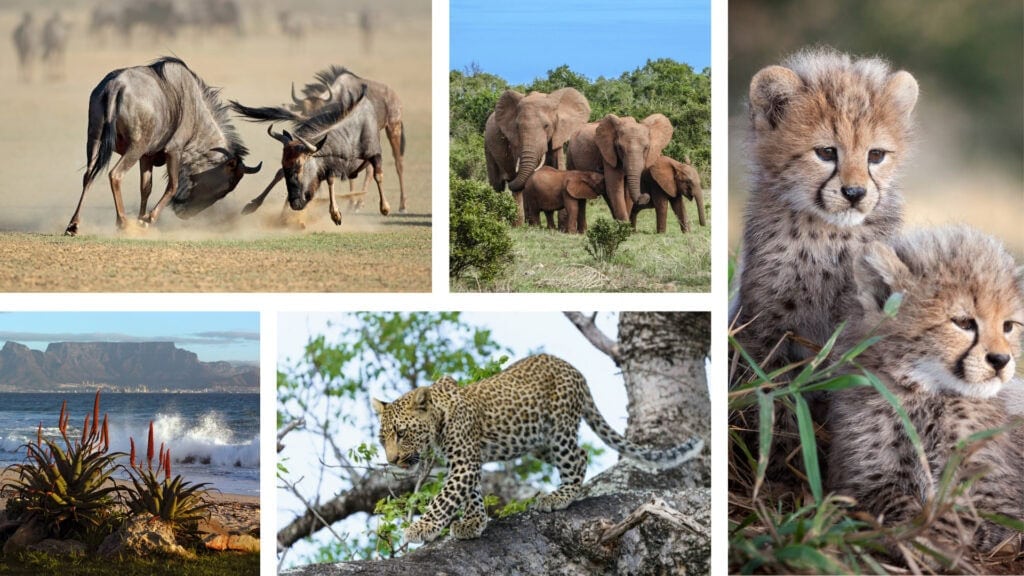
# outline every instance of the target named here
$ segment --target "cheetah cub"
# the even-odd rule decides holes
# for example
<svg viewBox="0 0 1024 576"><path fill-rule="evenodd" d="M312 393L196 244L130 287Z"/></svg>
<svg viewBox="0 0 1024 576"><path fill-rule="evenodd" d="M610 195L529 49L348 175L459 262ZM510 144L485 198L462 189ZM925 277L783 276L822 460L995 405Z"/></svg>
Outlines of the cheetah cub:
<svg viewBox="0 0 1024 576"><path fill-rule="evenodd" d="M671 449L649 449L633 444L612 429L597 410L583 375L567 362L547 353L524 358L497 375L463 387L450 377L443 377L432 385L413 389L390 404L374 399L371 405L380 418L380 437L389 463L406 469L419 463L423 452L430 446L445 456L449 469L440 493L431 501L422 517L404 531L408 542L432 541L450 522L452 535L460 540L479 537L487 523L480 485L482 463L507 460L531 453L558 468L561 486L552 493L537 499L533 507L542 511L565 509L580 491L587 466L587 452L577 444L581 417L607 445L626 456L662 468L676 467L700 453L704 442L697 437ZM459 510L464 510L461 520L451 522Z"/></svg>
<svg viewBox="0 0 1024 576"><path fill-rule="evenodd" d="M904 71L891 72L886 62L873 58L858 59L827 49L801 51L779 64L762 69L751 80L749 98L751 129L747 153L751 157L752 187L746 209L738 294L731 307L736 326L747 325L736 336L753 358L762 362L779 342L783 342L767 368L777 368L814 354L796 341L784 340L788 331L821 346L845 317L850 294L852 262L863 244L892 237L902 225L902 199L895 187L895 175L906 153L918 86L912 75Z"/></svg>
<svg viewBox="0 0 1024 576"><path fill-rule="evenodd" d="M915 231L889 245L874 243L858 259L854 273L861 313L845 336L847 348L868 335L876 327L883 340L868 349L857 359L865 369L875 374L902 403L923 443L929 468L922 467L901 421L889 403L872 388L862 387L840 392L832 396L829 480L833 491L856 498L858 505L887 524L898 524L918 516L936 492L944 467L957 443L978 432L1009 426L1013 429L985 441L958 469L959 480L981 473L958 503L1024 521L1024 428L1008 416L1004 401L996 395L1013 375L1020 352L1024 309L1024 273L996 240L966 226ZM938 518L924 538L949 554L968 549L989 550L1016 532L992 522L950 514ZM896 319L884 322L882 308L889 295L901 291L905 297Z"/></svg>

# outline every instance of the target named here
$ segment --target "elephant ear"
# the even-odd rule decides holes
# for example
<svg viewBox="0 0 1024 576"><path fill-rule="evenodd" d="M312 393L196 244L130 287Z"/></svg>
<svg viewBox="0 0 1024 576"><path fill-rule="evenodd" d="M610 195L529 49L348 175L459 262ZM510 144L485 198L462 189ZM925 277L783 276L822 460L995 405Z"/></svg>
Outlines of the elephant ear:
<svg viewBox="0 0 1024 576"><path fill-rule="evenodd" d="M596 191L585 178L577 176L570 176L567 180L566 190L570 196L576 199L594 199L599 197Z"/></svg>
<svg viewBox="0 0 1024 576"><path fill-rule="evenodd" d="M760 130L774 129L779 125L789 102L803 86L803 82L795 72L782 66L774 65L760 70L751 81L749 96L751 120L755 129Z"/></svg>
<svg viewBox="0 0 1024 576"><path fill-rule="evenodd" d="M607 114L599 123L595 132L595 142L599 150L604 161L608 166L615 167L619 166L619 160L614 147L618 127L621 122L620 118L613 114Z"/></svg>
<svg viewBox="0 0 1024 576"><path fill-rule="evenodd" d="M670 197L675 198L678 194L676 183L676 172L675 167L668 157L661 157L647 169L651 177L664 192Z"/></svg>
<svg viewBox="0 0 1024 576"><path fill-rule="evenodd" d="M518 105L520 101L524 98L524 95L512 90L506 90L501 96L495 106L494 115L495 121L499 129L506 138L513 144L513 148L518 148L518 132L517 127Z"/></svg>
<svg viewBox="0 0 1024 576"><path fill-rule="evenodd" d="M569 87L556 90L547 96L554 105L557 111L556 125L552 133L551 142L552 147L556 148L561 146L590 119L590 106L585 97L575 89Z"/></svg>
<svg viewBox="0 0 1024 576"><path fill-rule="evenodd" d="M650 134L650 145L646 160L649 166L661 153L671 140L674 130L668 118L664 114L657 113L649 116L642 121L643 125L649 128Z"/></svg>

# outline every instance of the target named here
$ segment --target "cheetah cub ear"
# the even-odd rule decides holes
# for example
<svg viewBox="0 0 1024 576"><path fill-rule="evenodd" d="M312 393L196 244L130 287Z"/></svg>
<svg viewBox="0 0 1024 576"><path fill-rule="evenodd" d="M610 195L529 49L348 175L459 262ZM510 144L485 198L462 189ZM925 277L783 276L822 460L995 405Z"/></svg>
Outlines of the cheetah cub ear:
<svg viewBox="0 0 1024 576"><path fill-rule="evenodd" d="M755 129L759 131L776 128L784 115L787 104L803 85L802 81L794 71L778 65L773 65L760 70L751 81L749 97L751 118Z"/></svg>
<svg viewBox="0 0 1024 576"><path fill-rule="evenodd" d="M868 313L876 313L882 311L887 300L893 293L907 290L911 284L911 273L907 266L898 256L890 245L877 241L865 246L854 266L854 279L856 283L858 296L863 310Z"/></svg>
<svg viewBox="0 0 1024 576"><path fill-rule="evenodd" d="M905 119L909 118L915 106L919 91L918 83L914 77L908 72L902 70L892 74L888 79L884 91L885 99L893 104L894 109L900 113Z"/></svg>

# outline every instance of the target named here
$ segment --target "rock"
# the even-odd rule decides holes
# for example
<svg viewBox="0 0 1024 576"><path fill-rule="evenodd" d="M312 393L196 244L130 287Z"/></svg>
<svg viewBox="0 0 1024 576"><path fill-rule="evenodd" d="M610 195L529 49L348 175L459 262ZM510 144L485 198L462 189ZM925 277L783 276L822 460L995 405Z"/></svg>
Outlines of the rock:
<svg viewBox="0 0 1024 576"><path fill-rule="evenodd" d="M230 550L254 553L258 553L260 549L260 543L258 539L246 534L242 534L238 535L230 535L228 539L228 544L227 548Z"/></svg>
<svg viewBox="0 0 1024 576"><path fill-rule="evenodd" d="M45 539L48 534L42 523L35 520L32 520L20 526L3 546L3 552L5 555L22 550Z"/></svg>
<svg viewBox="0 0 1024 576"><path fill-rule="evenodd" d="M219 551L223 551L228 548L229 538L227 534L208 534L203 540L204 545L208 549Z"/></svg>
<svg viewBox="0 0 1024 576"><path fill-rule="evenodd" d="M128 555L149 556L174 556L192 559L195 555L176 543L171 526L156 518L141 518L137 517L128 520L120 529L106 538L101 544L97 552L99 556L124 556Z"/></svg>
<svg viewBox="0 0 1024 576"><path fill-rule="evenodd" d="M75 540L66 540L46 539L34 544L30 545L26 548L31 551L43 552L53 556L84 556L87 552L87 547L85 543Z"/></svg>

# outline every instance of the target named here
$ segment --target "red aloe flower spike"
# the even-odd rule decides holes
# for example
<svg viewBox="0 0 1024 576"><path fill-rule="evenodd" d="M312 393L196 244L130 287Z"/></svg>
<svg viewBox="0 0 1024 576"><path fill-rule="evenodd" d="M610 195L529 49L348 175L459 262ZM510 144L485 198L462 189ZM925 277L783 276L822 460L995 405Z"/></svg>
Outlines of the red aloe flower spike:
<svg viewBox="0 0 1024 576"><path fill-rule="evenodd" d="M40 423L37 430L37 446L41 448L42 442L42 428L41 421Z"/></svg>
<svg viewBox="0 0 1024 576"><path fill-rule="evenodd" d="M58 423L62 436L66 436L67 417L66 404L66 398L62 404L61 410Z"/></svg>
<svg viewBox="0 0 1024 576"><path fill-rule="evenodd" d="M165 481L170 480L171 474L171 463L170 450L168 449L165 455L166 460L165 471Z"/></svg>
<svg viewBox="0 0 1024 576"><path fill-rule="evenodd" d="M82 434L81 443L84 444L86 440L87 433L89 429L89 416L88 412L85 417L83 427Z"/></svg>
<svg viewBox="0 0 1024 576"><path fill-rule="evenodd" d="M154 454L154 438L153 423L151 420L149 427L148 441L147 456L147 461L150 469L152 469L152 464L151 464Z"/></svg>
<svg viewBox="0 0 1024 576"><path fill-rule="evenodd" d="M95 437L97 433L97 428L99 424L99 412L100 390L97 390L94 401L93 414L93 421L90 436Z"/></svg>
<svg viewBox="0 0 1024 576"><path fill-rule="evenodd" d="M102 437L104 445L104 452L109 451L109 433L107 413L104 416L102 427Z"/></svg>
<svg viewBox="0 0 1024 576"><path fill-rule="evenodd" d="M136 450L135 446L134 439L130 437L130 467L134 469L136 466L135 458L136 460Z"/></svg>
<svg viewBox="0 0 1024 576"><path fill-rule="evenodd" d="M162 441L159 450L158 465L158 469L159 471L159 467L163 464L164 460L164 444Z"/></svg>

